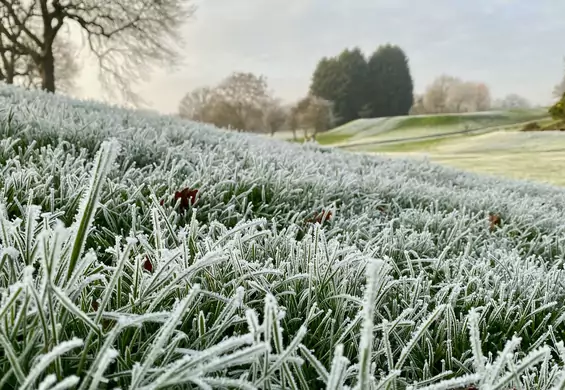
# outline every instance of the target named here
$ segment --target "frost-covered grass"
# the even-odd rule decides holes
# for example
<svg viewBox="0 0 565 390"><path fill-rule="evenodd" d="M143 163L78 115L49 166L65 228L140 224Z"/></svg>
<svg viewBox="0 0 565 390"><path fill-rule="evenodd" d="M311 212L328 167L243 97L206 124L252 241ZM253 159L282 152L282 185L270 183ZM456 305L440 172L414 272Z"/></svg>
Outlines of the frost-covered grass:
<svg viewBox="0 0 565 390"><path fill-rule="evenodd" d="M22 388L223 389L401 389L412 386L446 390L473 383L481 389L547 389L564 387L565 255L565 191L557 188L478 176L421 162L362 155L227 132L199 124L6 87L0 87L0 294L0 389ZM199 189L194 205L171 204L174 193L186 187ZM488 212L500 212L503 226L489 230ZM332 217L321 225L306 223L323 210Z"/></svg>

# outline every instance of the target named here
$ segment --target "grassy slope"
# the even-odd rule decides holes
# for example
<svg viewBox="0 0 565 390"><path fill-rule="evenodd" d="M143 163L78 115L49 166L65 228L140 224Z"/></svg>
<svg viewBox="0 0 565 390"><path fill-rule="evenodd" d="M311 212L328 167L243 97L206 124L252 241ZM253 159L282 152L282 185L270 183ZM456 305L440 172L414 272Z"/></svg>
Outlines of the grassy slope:
<svg viewBox="0 0 565 390"><path fill-rule="evenodd" d="M434 135L440 136L458 131L491 127L507 126L545 117L547 116L546 111L541 109L534 109L530 110L520 110L498 111L480 113L435 115L424 115L388 118L364 119L357 120L322 134L318 138L318 142L322 144L353 144L378 142Z"/></svg>
<svg viewBox="0 0 565 390"><path fill-rule="evenodd" d="M26 382L33 388L50 374L86 385L108 376L112 387L138 388L160 384L166 388L190 388L205 384L212 388L279 388L322 389L331 381L337 389L394 375L398 389L415 382L428 383L473 374L446 387L459 387L473 381L479 388L488 386L489 377L502 388L518 387L503 355L497 366L484 366L484 359L470 350L479 344L482 354L496 358L514 336L514 367L544 369L517 372L523 386L548 390L562 373L563 357L556 353L565 334L564 275L564 189L480 176L417 161L368 156L226 132L173 118L148 115L0 86L0 269L0 324L0 389L13 389ZM200 189L195 204L184 211L170 202L174 192L186 186ZM332 210L332 218L321 226L304 222L322 210ZM502 214L503 226L489 232L487 215L491 210ZM111 136L120 144L120 151L104 141ZM43 365L35 359L52 351Z"/></svg>
<svg viewBox="0 0 565 390"><path fill-rule="evenodd" d="M461 136L415 142L408 142L389 145L358 147L357 151L384 153L391 156L420 158L425 157L435 162L474 172L491 174L503 177L531 180L539 182L565 186L565 178L562 173L565 169L565 133L558 131L531 132L511 131L499 131L475 136Z"/></svg>

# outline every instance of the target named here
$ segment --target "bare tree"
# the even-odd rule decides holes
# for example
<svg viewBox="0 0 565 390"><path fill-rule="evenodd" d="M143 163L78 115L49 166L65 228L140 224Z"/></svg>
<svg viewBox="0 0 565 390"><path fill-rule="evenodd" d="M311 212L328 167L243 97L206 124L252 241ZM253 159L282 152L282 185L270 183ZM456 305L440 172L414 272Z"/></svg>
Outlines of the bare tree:
<svg viewBox="0 0 565 390"><path fill-rule="evenodd" d="M226 118L235 129L239 131L263 131L263 110L267 102L271 100L266 79L262 76L257 76L251 73L235 72L223 81L216 89L216 93L220 96L217 109L221 111L217 113L221 118Z"/></svg>
<svg viewBox="0 0 565 390"><path fill-rule="evenodd" d="M213 89L208 87L201 88L198 88L186 94L181 101L179 105L179 115L184 118L191 119L196 121L216 124L214 121L214 106L217 101L217 95Z"/></svg>
<svg viewBox="0 0 565 390"><path fill-rule="evenodd" d="M77 61L76 48L69 39L64 39L62 36L56 39L54 46L55 70L56 90L69 93L77 89L75 82L76 78L80 72L80 63ZM22 56L21 59L25 63L24 70L20 74L17 84L21 84L27 87L41 88L42 84L41 68L28 56Z"/></svg>
<svg viewBox="0 0 565 390"><path fill-rule="evenodd" d="M33 45L33 42L24 34L24 30L14 22L14 19L8 11L7 7L2 6L0 9L0 37L0 79L8 84L19 84L29 87L36 87L41 86L41 68L35 63L30 55L18 48L18 44ZM80 70L73 51L74 47L70 41L63 36L63 34L59 34L54 43L55 71L58 89L68 92L75 88L74 81Z"/></svg>
<svg viewBox="0 0 565 390"><path fill-rule="evenodd" d="M491 105L491 97L489 88L483 83L462 80L448 75L442 75L435 79L433 83L428 86L424 94L421 102L413 108L412 112L432 114L437 113L453 113L483 111L488 110Z"/></svg>
<svg viewBox="0 0 565 390"><path fill-rule="evenodd" d="M475 94L474 98L475 100L475 111L488 111L491 107L492 103L492 99L490 89L486 84L482 83L475 83Z"/></svg>
<svg viewBox="0 0 565 390"><path fill-rule="evenodd" d="M263 111L263 119L265 130L269 132L272 137L275 133L283 128L287 122L287 119L289 114L287 110L281 104L280 100L276 99L271 99L265 103Z"/></svg>
<svg viewBox="0 0 565 390"><path fill-rule="evenodd" d="M3 81L8 84L13 84L19 76L24 75L27 71L28 62L19 49L14 44L11 40L23 40L21 29L14 25L6 7L0 7L0 81Z"/></svg>
<svg viewBox="0 0 565 390"><path fill-rule="evenodd" d="M100 78L107 92L112 93L117 91L134 103L141 101L131 88L131 81L145 79L152 66L177 63L178 55L176 43L180 41L178 34L178 28L194 10L185 0L45 0L0 0L0 5L11 23L0 25L0 32L4 38L12 47L12 52L29 57L38 70L41 80L41 89L54 92L56 88L56 65L55 42L64 25L80 29L89 52L96 56L100 70Z"/></svg>
<svg viewBox="0 0 565 390"><path fill-rule="evenodd" d="M461 82L453 83L448 90L446 101L446 112L460 113L463 112L470 112L475 110L475 97L476 93L474 84L469 82Z"/></svg>
<svg viewBox="0 0 565 390"><path fill-rule="evenodd" d="M183 117L210 123L220 127L232 128L238 131L246 131L263 132L268 127L267 120L271 121L271 126L280 121L277 117L280 113L274 111L278 101L272 98L269 92L266 80L263 76L257 76L251 73L235 72L225 79L217 86L213 88L201 88L187 94L182 100L179 106L179 114ZM269 115L268 110L273 111Z"/></svg>
<svg viewBox="0 0 565 390"><path fill-rule="evenodd" d="M461 83L461 80L451 76L445 75L441 75L433 81L433 83L426 88L423 99L423 105L426 113L443 113L448 112L448 95L453 86Z"/></svg>
<svg viewBox="0 0 565 390"><path fill-rule="evenodd" d="M317 134L331 128L335 122L335 118L333 114L333 103L324 99L313 95L309 95L297 103L296 110L299 127L303 129L305 139L315 139Z"/></svg>
<svg viewBox="0 0 565 390"><path fill-rule="evenodd" d="M416 94L415 96L414 94L413 104L409 112L409 115L421 115L426 113L426 111L424 105L424 99L423 95L420 95Z"/></svg>
<svg viewBox="0 0 565 390"><path fill-rule="evenodd" d="M296 141L297 139L297 131L300 125L299 120L299 116L298 107L294 106L290 108L288 117L287 118L287 125L293 133L293 140Z"/></svg>
<svg viewBox="0 0 565 390"><path fill-rule="evenodd" d="M493 103L493 107L499 109L514 109L529 108L533 105L525 98L517 94L513 93L504 97L503 99L497 100Z"/></svg>
<svg viewBox="0 0 565 390"><path fill-rule="evenodd" d="M483 83L471 82L465 82L461 81L453 84L449 89L447 99L447 111L456 113L484 111L490 109L491 105L490 89Z"/></svg>

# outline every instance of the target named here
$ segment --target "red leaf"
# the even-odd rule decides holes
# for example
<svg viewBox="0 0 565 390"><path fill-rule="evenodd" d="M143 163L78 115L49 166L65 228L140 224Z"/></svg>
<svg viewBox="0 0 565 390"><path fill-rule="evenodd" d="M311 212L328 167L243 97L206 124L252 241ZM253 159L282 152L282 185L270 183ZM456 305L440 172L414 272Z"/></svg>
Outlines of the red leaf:
<svg viewBox="0 0 565 390"><path fill-rule="evenodd" d="M163 206L164 205L164 201L162 198L160 201L160 205Z"/></svg>
<svg viewBox="0 0 565 390"><path fill-rule="evenodd" d="M331 211L327 212L324 210L322 210L322 212L318 214L312 219L308 219L307 222L313 223L316 222L320 224L322 224L327 221L331 219L332 215L332 213Z"/></svg>
<svg viewBox="0 0 565 390"><path fill-rule="evenodd" d="M153 272L153 266L151 262L147 256L146 256L145 260L143 264L143 268L149 272Z"/></svg>
<svg viewBox="0 0 565 390"><path fill-rule="evenodd" d="M495 227L500 227L501 223L501 218L499 214L491 213L489 215L489 223L490 231L493 231L497 228Z"/></svg>
<svg viewBox="0 0 565 390"><path fill-rule="evenodd" d="M198 193L198 189L185 188L183 190L175 192L174 199L175 197L175 201L179 199L180 199L180 210L184 210L188 208L189 204L193 205L196 201L196 197Z"/></svg>

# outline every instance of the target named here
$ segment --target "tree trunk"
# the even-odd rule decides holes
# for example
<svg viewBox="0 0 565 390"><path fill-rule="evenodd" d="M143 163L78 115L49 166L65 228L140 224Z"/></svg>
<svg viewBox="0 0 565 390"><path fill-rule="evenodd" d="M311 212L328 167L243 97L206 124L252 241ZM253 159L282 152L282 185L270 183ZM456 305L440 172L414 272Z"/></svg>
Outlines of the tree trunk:
<svg viewBox="0 0 565 390"><path fill-rule="evenodd" d="M42 88L44 90L54 93L55 91L55 74L54 57L52 47L49 47L46 51L41 63Z"/></svg>

